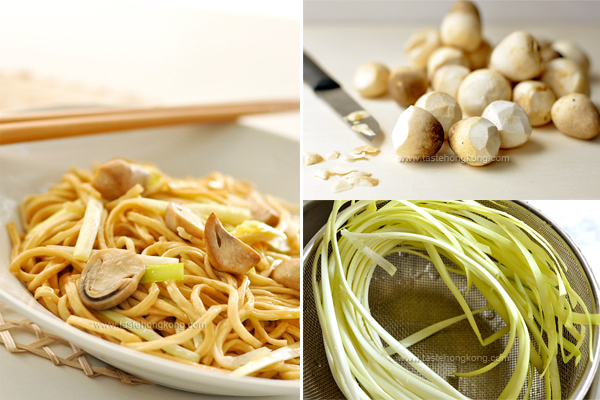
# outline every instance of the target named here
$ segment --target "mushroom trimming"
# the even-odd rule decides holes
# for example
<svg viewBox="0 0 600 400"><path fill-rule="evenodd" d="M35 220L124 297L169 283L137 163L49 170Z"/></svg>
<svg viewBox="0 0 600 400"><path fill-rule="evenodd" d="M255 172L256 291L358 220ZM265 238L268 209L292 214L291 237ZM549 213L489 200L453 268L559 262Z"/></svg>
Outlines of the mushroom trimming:
<svg viewBox="0 0 600 400"><path fill-rule="evenodd" d="M427 75L430 80L432 79L438 69L445 65L462 65L469 68L469 63L463 51L454 47L444 46L434 51L430 57L427 64Z"/></svg>
<svg viewBox="0 0 600 400"><path fill-rule="evenodd" d="M556 96L549 86L545 83L540 81L523 81L516 85L513 90L513 101L522 107L527 115L531 126L541 126L551 122L551 110L552 106L556 100Z"/></svg>
<svg viewBox="0 0 600 400"><path fill-rule="evenodd" d="M389 80L389 90L391 95L397 103L402 106L407 107L414 104L419 97L423 95L427 91L428 83L427 76L422 70L410 67L402 66L395 69L392 73Z"/></svg>
<svg viewBox="0 0 600 400"><path fill-rule="evenodd" d="M78 293L85 306L97 310L104 310L116 306L132 295L136 290L140 280L146 271L144 263L141 257L132 251L117 249L105 249L94 252L85 265L78 283Z"/></svg>
<svg viewBox="0 0 600 400"><path fill-rule="evenodd" d="M366 62L359 65L354 75L354 86L360 94L361 96L369 98L378 97L384 95L387 91L390 72L386 66L380 63L374 62Z"/></svg>
<svg viewBox="0 0 600 400"><path fill-rule="evenodd" d="M501 140L497 127L491 122L481 117L471 117L460 121L451 127L448 141L452 150L464 162L473 166L482 166L491 163L497 155L499 151Z"/></svg>
<svg viewBox="0 0 600 400"><path fill-rule="evenodd" d="M447 93L434 91L426 94L419 98L415 105L431 113L441 124L444 130L445 138L447 138L450 127L460 120L462 119L462 113L457 101Z"/></svg>
<svg viewBox="0 0 600 400"><path fill-rule="evenodd" d="M395 151L402 161L419 161L436 154L442 146L444 141L444 132L441 123L429 112L418 107L411 106L402 113L397 122L392 133L392 140Z"/></svg>
<svg viewBox="0 0 600 400"><path fill-rule="evenodd" d="M406 43L404 48L406 56L411 62L414 67L419 68L425 68L428 60L433 52L439 47L441 46L441 42L438 30L434 28L426 28L418 30L412 34Z"/></svg>
<svg viewBox="0 0 600 400"><path fill-rule="evenodd" d="M541 58L538 45L534 38L528 33L523 31L516 31L504 38L493 50L490 59L489 67L499 72L507 78L513 81L521 81L531 79L539 76L542 70Z"/></svg>
<svg viewBox="0 0 600 400"><path fill-rule="evenodd" d="M469 1L457 1L452 6L448 13L444 17L441 24L440 33L441 38L444 45L453 46L457 47L469 52L474 51L480 46L482 40L481 35L481 25L479 13L475 5Z"/></svg>
<svg viewBox="0 0 600 400"><path fill-rule="evenodd" d="M556 58L547 64L541 78L542 81L549 85L557 97L561 97L571 93L580 93L590 96L590 88L587 76L583 71L579 65L572 60L564 58Z"/></svg>
<svg viewBox="0 0 600 400"><path fill-rule="evenodd" d="M525 143L531 135L532 129L525 111L515 102L501 100L490 103L485 109L482 114L482 118L486 119L493 123L497 128L501 139L501 148L506 149L517 147Z"/></svg>
<svg viewBox="0 0 600 400"><path fill-rule="evenodd" d="M492 102L498 100L510 100L512 92L509 82L499 73L493 70L487 69L480 69L472 72L464 78L459 87L457 97L458 102L463 112L464 116L480 116L484 109Z"/></svg>
<svg viewBox="0 0 600 400"><path fill-rule="evenodd" d="M101 194L104 199L113 200L120 197L137 184L141 184L145 188L151 173L145 168L139 164L131 163L121 159L114 159L103 164L96 170L91 183L94 188Z"/></svg>
<svg viewBox="0 0 600 400"><path fill-rule="evenodd" d="M219 271L226 272L233 274L245 274L249 270L258 264L261 260L261 256L251 247L229 233L222 225L215 213L212 213L206 221L205 230L205 234L206 246L208 257L213 268Z"/></svg>
<svg viewBox="0 0 600 400"><path fill-rule="evenodd" d="M434 91L439 91L444 92L456 99L459 86L462 81L471 71L466 66L460 65L445 65L438 69L434 75L431 85Z"/></svg>
<svg viewBox="0 0 600 400"><path fill-rule="evenodd" d="M552 119L556 127L564 134L580 139L588 140L597 137L600 133L600 116L595 106L588 96L577 93L573 93L562 97L557 100L552 107Z"/></svg>
<svg viewBox="0 0 600 400"><path fill-rule="evenodd" d="M303 155L303 162L305 166L307 166L317 164L325 161L323 157L320 154L312 152L305 152Z"/></svg>

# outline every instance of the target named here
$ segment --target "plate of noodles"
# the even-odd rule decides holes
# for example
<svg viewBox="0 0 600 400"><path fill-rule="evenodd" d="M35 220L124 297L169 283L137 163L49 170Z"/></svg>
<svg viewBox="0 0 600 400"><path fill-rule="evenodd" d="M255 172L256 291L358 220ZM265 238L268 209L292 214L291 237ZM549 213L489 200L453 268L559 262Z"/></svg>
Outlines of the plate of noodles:
<svg viewBox="0 0 600 400"><path fill-rule="evenodd" d="M300 394L300 326L299 155L298 142L234 124L144 130L5 146L0 147L0 300L44 329L69 341L103 361L139 377L173 388L208 394L254 396Z"/></svg>

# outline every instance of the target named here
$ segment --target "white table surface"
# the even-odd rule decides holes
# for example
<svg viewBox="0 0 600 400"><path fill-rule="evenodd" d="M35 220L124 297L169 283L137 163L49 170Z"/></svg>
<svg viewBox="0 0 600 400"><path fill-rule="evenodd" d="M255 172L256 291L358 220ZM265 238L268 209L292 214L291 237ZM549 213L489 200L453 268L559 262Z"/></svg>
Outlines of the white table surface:
<svg viewBox="0 0 600 400"><path fill-rule="evenodd" d="M353 162L357 170L371 172L373 177L380 179L378 187L358 187L336 194L330 191L338 177L324 181L313 176L317 169L347 163L339 159L303 168L303 199L334 199L353 198L370 199L393 198L433 198L437 199L460 198L600 199L600 137L590 141L582 141L567 136L557 131L552 124L534 130L530 140L521 147L510 150L501 150L499 156L510 156L510 162L496 162L484 167L473 167L457 162L433 162L399 163L391 142L391 132L403 109L388 96L377 99L362 99L352 86L352 76L358 64L367 61L380 61L391 68L408 64L403 51L404 45L410 34L421 26L406 23L390 25L385 23L372 24L360 22L352 24L304 24L304 48L347 92L378 120L382 131L371 143L381 148L380 155ZM342 119L305 84L303 90L303 151L326 154L333 150L349 153L355 147L367 144L367 140L351 131ZM600 26L532 25L493 25L484 23L484 36L494 45L514 30L527 29L532 35L551 39L566 38L574 41L587 51L591 61L592 101L600 105L600 46L597 40L600 35ZM455 155L446 142L437 155Z"/></svg>

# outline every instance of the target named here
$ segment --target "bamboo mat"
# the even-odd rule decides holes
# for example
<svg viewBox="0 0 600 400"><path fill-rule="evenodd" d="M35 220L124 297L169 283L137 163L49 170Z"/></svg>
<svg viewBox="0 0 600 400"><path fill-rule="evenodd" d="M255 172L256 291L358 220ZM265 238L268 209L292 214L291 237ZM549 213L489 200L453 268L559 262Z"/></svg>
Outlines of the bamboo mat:
<svg viewBox="0 0 600 400"><path fill-rule="evenodd" d="M0 303L0 343L11 353L29 353L48 360L55 366L66 366L81 370L88 377L104 376L121 380L122 383L134 385L152 383L134 376L113 367L100 367L90 365L86 357L87 353L75 345L59 337L43 331L38 325L26 319L18 320L2 316L4 306ZM34 341L27 343L20 343L15 337L18 331L21 342L26 336ZM64 349L68 349L73 353L66 357L61 357L56 353L64 353ZM64 348L60 350L56 347Z"/></svg>

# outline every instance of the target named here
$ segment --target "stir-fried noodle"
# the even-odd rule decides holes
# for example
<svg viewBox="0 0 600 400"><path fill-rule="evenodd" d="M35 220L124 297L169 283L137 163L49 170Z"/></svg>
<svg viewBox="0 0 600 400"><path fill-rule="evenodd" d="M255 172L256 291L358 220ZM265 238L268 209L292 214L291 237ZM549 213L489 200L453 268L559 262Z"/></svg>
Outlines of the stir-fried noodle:
<svg viewBox="0 0 600 400"><path fill-rule="evenodd" d="M257 192L251 184L219 173L212 173L202 178L172 179L150 165L114 160L96 168L95 174L86 170L72 168L46 193L29 195L22 202L20 210L24 233L19 233L14 222L7 225L13 245L10 269L45 308L68 323L98 337L144 352L209 370L277 379L300 379L299 219L285 202ZM133 257L140 266L140 275L127 269L130 262L120 261L109 267L109 257L104 249L116 249L111 254L119 260L127 260L120 255ZM225 254L226 248L247 252L252 263L239 267L236 254ZM131 167L143 172L141 177L129 174L120 171ZM168 212L175 212L170 222Z"/></svg>

